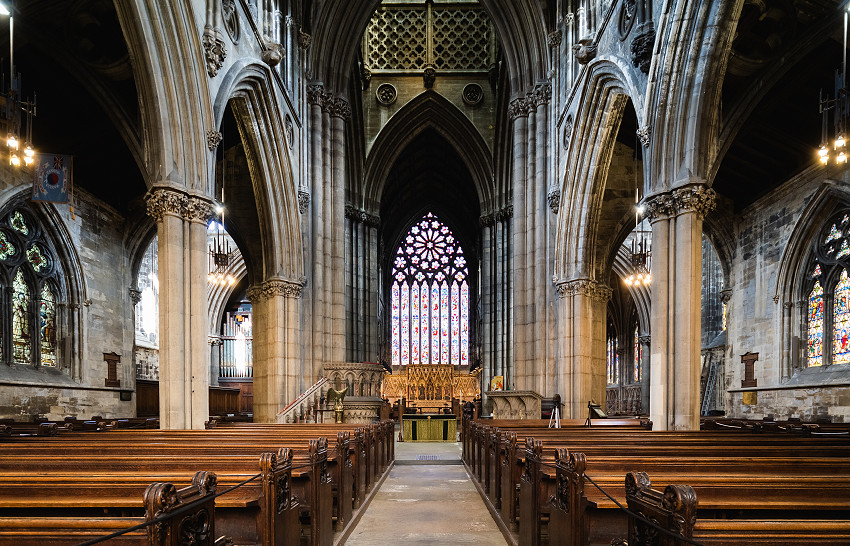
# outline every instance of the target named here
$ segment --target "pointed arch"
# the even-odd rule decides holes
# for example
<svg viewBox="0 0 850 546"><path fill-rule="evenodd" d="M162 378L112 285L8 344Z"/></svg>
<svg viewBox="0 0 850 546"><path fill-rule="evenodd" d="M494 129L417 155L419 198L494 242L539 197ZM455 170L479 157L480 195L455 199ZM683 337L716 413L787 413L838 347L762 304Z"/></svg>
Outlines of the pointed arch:
<svg viewBox="0 0 850 546"><path fill-rule="evenodd" d="M408 144L426 129L433 129L451 144L467 167L472 177L477 191L482 212L495 205L494 176L491 151L481 135L467 117L453 104L433 90L427 90L410 101L390 118L377 137L367 157L364 172L364 204L377 212L385 184L391 169Z"/></svg>
<svg viewBox="0 0 850 546"><path fill-rule="evenodd" d="M243 146L247 157L255 196L261 236L262 256L243 256L250 276L255 275L252 284L273 277L282 277L295 281L303 276L302 244L295 178L288 147L279 143L276 136L286 134L281 113L285 110L278 100L278 94L271 84L273 76L267 66L247 61L234 63L224 76L213 106L215 114L216 126L220 126L228 102L232 98ZM239 236L233 233L235 239Z"/></svg>
<svg viewBox="0 0 850 546"><path fill-rule="evenodd" d="M562 279L581 278L601 279L611 257L597 247L598 223L602 213L602 202L617 133L632 89L621 67L613 62L604 59L592 63L588 68L579 104L583 105L575 114L576 133L570 141L560 202L571 204L560 208L556 238L555 261L555 276ZM635 107L639 115L639 102Z"/></svg>

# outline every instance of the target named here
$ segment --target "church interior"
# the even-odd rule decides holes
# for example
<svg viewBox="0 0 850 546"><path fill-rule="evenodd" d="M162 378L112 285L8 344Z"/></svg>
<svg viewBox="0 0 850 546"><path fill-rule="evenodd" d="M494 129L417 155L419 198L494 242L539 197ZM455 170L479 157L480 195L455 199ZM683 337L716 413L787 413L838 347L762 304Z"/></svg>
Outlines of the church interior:
<svg viewBox="0 0 850 546"><path fill-rule="evenodd" d="M612 470L610 486L622 500L667 496L666 483L694 484L671 492L698 522L675 531L708 544L850 542L850 92L846 82L849 5L844 0L17 0L0 4L0 431L11 437L89 427L153 426L171 442L227 442L240 429L260 446L278 429L305 444L310 430L325 437L329 465L306 480L295 538L274 517L246 543L358 543L356 526L367 506L380 506L380 485L416 456L449 458L467 469L497 544L637 543L642 523L609 522L601 499L582 536L568 506L576 445L586 447L589 470L597 443L633 442L648 428L676 451L677 437L707 443L701 455L729 460L728 475L749 476L769 500L735 507L684 465L680 475L652 461L663 494L647 478ZM746 520L793 518L789 507L801 502L802 533L756 539L753 530L704 524L738 510ZM0 545L13 501L17 466L0 464ZM319 444L280 453L264 472L317 463ZM743 435L764 432L753 457L777 457L774 470L736 467L749 453ZM444 451L419 441L432 433L458 447ZM249 472L218 470L219 489ZM145 438L121 440L141 453L153 448ZM24 439L0 452L25 457ZM548 428L563 419L564 438Z"/></svg>

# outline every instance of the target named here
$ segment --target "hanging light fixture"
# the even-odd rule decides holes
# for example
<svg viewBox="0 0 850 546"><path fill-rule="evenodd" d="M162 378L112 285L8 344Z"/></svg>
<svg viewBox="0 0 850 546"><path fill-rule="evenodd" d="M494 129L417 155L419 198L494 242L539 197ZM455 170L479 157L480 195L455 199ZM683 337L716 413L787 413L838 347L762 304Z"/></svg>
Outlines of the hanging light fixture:
<svg viewBox="0 0 850 546"><path fill-rule="evenodd" d="M646 231L641 228L641 217L645 211L644 206L640 204L638 178L637 149L635 151L635 228L633 232L634 236L631 242L631 250L630 252L632 269L630 274L624 279L624 283L628 286L638 287L639 286L648 286L652 280L649 271L649 261L651 256L650 247L650 242L646 235Z"/></svg>
<svg viewBox="0 0 850 546"><path fill-rule="evenodd" d="M23 155L23 164L29 167L34 161L35 151L32 146L32 118L37 114L35 93L31 99L21 100L21 74L15 75L13 39L13 16L11 10L4 2L0 2L0 16L9 16L10 50L10 76L9 89L4 93L5 109L0 111L0 117L6 126L7 139L6 143L10 154L10 165L17 167L21 165L21 158L17 153L20 146L20 136L22 127L21 112L26 115L23 129L25 140L25 147Z"/></svg>
<svg viewBox="0 0 850 546"><path fill-rule="evenodd" d="M818 155L819 161L824 165L828 165L833 158L830 148L835 151L834 162L839 165L845 165L848 159L847 140L847 118L850 111L850 99L846 85L847 50L848 34L848 5L843 12L844 24L842 65L840 70L835 70L835 92L834 99L824 94L821 88L819 99L819 111L822 116L822 137ZM835 139L832 146L829 145L828 130L830 109L833 113Z"/></svg>
<svg viewBox="0 0 850 546"><path fill-rule="evenodd" d="M223 286L229 286L235 284L236 280L234 276L227 272L231 262L232 252L230 248L228 239L224 230L224 216L225 210L224 203L224 188L222 182L221 203L217 205L215 211L218 216L216 222L216 233L209 248L210 264L210 270L207 281L211 284L217 284Z"/></svg>

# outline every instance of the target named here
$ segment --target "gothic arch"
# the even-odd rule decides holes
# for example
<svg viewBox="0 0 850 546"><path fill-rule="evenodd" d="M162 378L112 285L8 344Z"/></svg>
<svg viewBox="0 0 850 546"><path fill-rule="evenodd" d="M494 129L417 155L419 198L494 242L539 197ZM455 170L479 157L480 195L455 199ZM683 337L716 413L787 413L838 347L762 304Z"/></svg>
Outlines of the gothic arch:
<svg viewBox="0 0 850 546"><path fill-rule="evenodd" d="M115 6L131 57L139 101L144 153L143 175L148 186L163 185L183 187L191 193L209 195L205 191L208 184L205 167L213 156L207 148L205 136L207 130L213 127L213 120L207 74L203 62L204 56L196 23L197 18L191 3L178 2L156 3L135 0L131 2L117 2ZM171 62L172 59L182 59L181 63Z"/></svg>
<svg viewBox="0 0 850 546"><path fill-rule="evenodd" d="M466 116L454 105L436 92L428 90L413 99L396 113L381 130L366 160L364 171L364 203L377 213L386 181L394 164L409 143L426 129L433 129L451 144L468 168L478 193L482 213L495 205L495 193L492 154L483 138Z"/></svg>
<svg viewBox="0 0 850 546"><path fill-rule="evenodd" d="M267 66L245 61L234 63L225 75L214 103L216 126L220 126L228 101L233 99L233 109L238 112L237 122L248 162L255 195L261 236L262 256L243 256L249 276L254 275L253 284L274 277L282 277L296 282L303 274L301 230L293 169L286 146L280 146L279 137L286 134L280 114L283 110L272 82L273 78ZM209 176L211 183L214 177Z"/></svg>
<svg viewBox="0 0 850 546"><path fill-rule="evenodd" d="M560 279L588 278L597 280L603 279L613 257L607 244L600 250L597 245L598 222L602 214L602 200L608 176L608 171L619 126L630 95L624 74L618 65L610 61L601 60L592 64L589 68L580 103L584 105L575 115L576 133L570 141L560 202L571 204L560 208L556 238L555 263L555 276ZM621 220L619 228L620 233L625 229L625 220ZM635 104L636 113L640 113L639 104Z"/></svg>
<svg viewBox="0 0 850 546"><path fill-rule="evenodd" d="M480 4L487 12L494 26L504 52L512 91L516 94L523 94L532 88L534 84L545 79L549 63L549 58L544 11L537 1L529 0L515 0L508 2L501 0L480 0ZM381 0L366 0L356 3L357 8L346 2L326 2L317 4L317 12L312 15L315 30L308 62L309 72L315 80L324 82L326 89L342 92L348 88L352 65L366 26L372 14L379 5Z"/></svg>
<svg viewBox="0 0 850 546"><path fill-rule="evenodd" d="M651 286L641 285L640 286L630 287L627 290L633 301L637 312L639 324L639 330L642 335L650 333ZM620 282L634 271L628 254L621 246L614 259L612 269L615 278L611 282Z"/></svg>
<svg viewBox="0 0 850 546"><path fill-rule="evenodd" d="M716 156L720 118L720 98L723 80L730 53L735 28L743 3L735 0L714 0L710 2L675 2L672 8L662 13L657 26L659 32L655 39L653 58L648 77L647 106L641 126L651 128L649 161L646 169L646 195L667 191L676 186L697 182L707 182L710 164ZM706 44L695 48L694 44Z"/></svg>

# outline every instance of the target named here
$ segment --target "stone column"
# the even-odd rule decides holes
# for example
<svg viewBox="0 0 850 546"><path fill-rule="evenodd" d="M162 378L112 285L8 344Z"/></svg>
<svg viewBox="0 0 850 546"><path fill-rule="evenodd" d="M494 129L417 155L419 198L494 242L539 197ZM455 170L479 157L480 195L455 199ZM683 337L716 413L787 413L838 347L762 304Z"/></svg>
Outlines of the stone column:
<svg viewBox="0 0 850 546"><path fill-rule="evenodd" d="M277 414L290 402L298 397L304 390L300 353L300 301L304 283L285 279L272 279L248 289L248 297L252 304L254 329L253 342L254 351L253 410L255 422L276 422Z"/></svg>
<svg viewBox="0 0 850 546"><path fill-rule="evenodd" d="M650 348L651 336L647 335L641 335L638 339L641 349L641 382L641 413L647 413L649 410L649 395L650 389L649 385L650 369Z"/></svg>
<svg viewBox="0 0 850 546"><path fill-rule="evenodd" d="M149 192L146 198L148 214L157 221L160 300L159 305L160 359L160 428L165 429L202 429L208 419L209 355L206 345L207 329L207 223L212 214L212 202L207 199L189 195L171 188L158 188Z"/></svg>
<svg viewBox="0 0 850 546"><path fill-rule="evenodd" d="M611 299L612 289L596 281L588 279L567 280L556 284L558 316L560 326L559 351L561 364L557 385L565 405L563 418L587 418L587 403L592 400L604 405L607 387L605 348L606 304Z"/></svg>
<svg viewBox="0 0 850 546"><path fill-rule="evenodd" d="M681 186L669 192L648 197L646 202L652 227L651 297L650 390L650 415L655 430L698 430L700 411L700 335L702 268L702 227L704 214L714 208L715 192L702 183Z"/></svg>
<svg viewBox="0 0 850 546"><path fill-rule="evenodd" d="M220 336L209 335L208 338L208 344L210 348L210 371L209 369L210 377L210 385L215 386L219 386L219 373L221 349L223 342Z"/></svg>
<svg viewBox="0 0 850 546"><path fill-rule="evenodd" d="M512 227L513 254L516 258L513 270L513 288L514 356L512 373L505 375L505 389L529 389L526 367L528 330L526 266L528 258L526 239L527 235L525 221L527 194L527 168L528 152L527 148L528 120L531 104L524 96L511 101L508 112L513 121L512 168L513 205L518 212L518 216Z"/></svg>

